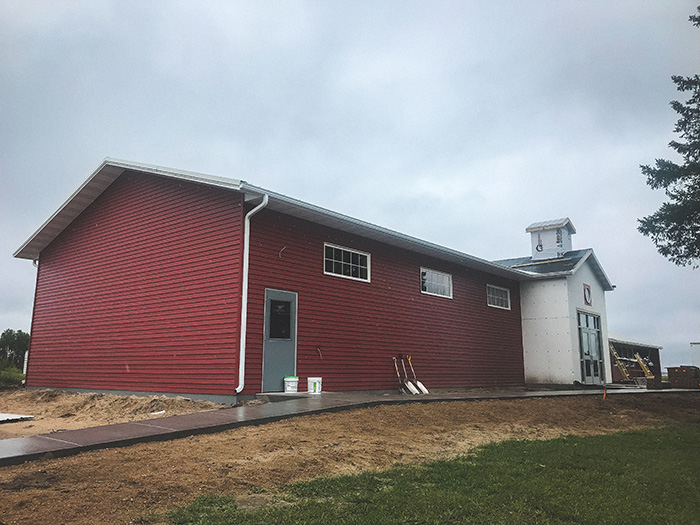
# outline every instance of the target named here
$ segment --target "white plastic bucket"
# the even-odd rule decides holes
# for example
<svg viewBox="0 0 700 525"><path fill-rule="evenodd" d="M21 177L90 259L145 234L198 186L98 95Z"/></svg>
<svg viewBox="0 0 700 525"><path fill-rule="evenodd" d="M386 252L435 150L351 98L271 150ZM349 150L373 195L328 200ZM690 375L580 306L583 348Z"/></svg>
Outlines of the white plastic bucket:
<svg viewBox="0 0 700 525"><path fill-rule="evenodd" d="M308 377L308 393L313 394L320 394L322 390L322 377Z"/></svg>
<svg viewBox="0 0 700 525"><path fill-rule="evenodd" d="M295 376L285 376L284 379L284 393L296 393L298 390L298 386L299 378Z"/></svg>

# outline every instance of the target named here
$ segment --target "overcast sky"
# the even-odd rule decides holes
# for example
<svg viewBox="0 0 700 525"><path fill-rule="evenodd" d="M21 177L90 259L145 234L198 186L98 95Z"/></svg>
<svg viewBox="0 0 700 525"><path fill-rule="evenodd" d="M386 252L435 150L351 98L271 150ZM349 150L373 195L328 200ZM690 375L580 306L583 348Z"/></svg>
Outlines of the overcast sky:
<svg viewBox="0 0 700 525"><path fill-rule="evenodd" d="M690 364L689 342L700 341L700 270L677 267L658 255L651 241L636 232L638 218L656 211L665 195L648 187L638 167L661 157L678 160L668 146L677 117L668 101L681 97L669 77L700 73L700 31L689 22L698 0L423 1L272 2L196 1L62 1L0 0L0 328L30 330L36 271L30 261L13 259L12 254L107 157L231 177L489 260L529 255L530 247L525 228L532 222L569 216L575 226L574 248L593 248L616 290L606 295L610 334L663 346L662 366Z"/></svg>

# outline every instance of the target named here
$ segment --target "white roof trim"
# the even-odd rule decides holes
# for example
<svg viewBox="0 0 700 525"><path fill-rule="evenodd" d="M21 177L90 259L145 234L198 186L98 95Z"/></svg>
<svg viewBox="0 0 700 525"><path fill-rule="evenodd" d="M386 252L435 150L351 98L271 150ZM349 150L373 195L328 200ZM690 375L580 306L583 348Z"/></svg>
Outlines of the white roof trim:
<svg viewBox="0 0 700 525"><path fill-rule="evenodd" d="M391 230L283 195L243 182L240 189L247 194L266 194L270 197L267 208L308 221L334 228L353 234L440 259L482 270L492 274L496 274L513 279L522 280L529 277L529 273L507 267L461 252ZM505 267L509 273L502 272Z"/></svg>
<svg viewBox="0 0 700 525"><path fill-rule="evenodd" d="M240 190L241 181L151 165L133 163L110 158L106 158L102 163L38 230L14 253L14 257L36 260L43 249L54 239L125 171L130 170L165 176L172 178L222 187L236 190Z"/></svg>
<svg viewBox="0 0 700 525"><path fill-rule="evenodd" d="M610 291L614 290L616 287L610 280L605 272L603 268L592 249L590 249L588 254L583 258L581 262L586 261L590 256L595 264L594 273L601 281L605 290Z"/></svg>
<svg viewBox="0 0 700 525"><path fill-rule="evenodd" d="M585 263L588 259L592 257L594 275L600 280L605 291L613 291L615 287L608 278L592 249L589 248L577 263L571 270L543 273L539 273L526 270L520 270L530 275L533 279L538 280L551 279L570 276L575 274ZM514 268L530 266L532 264L545 264L553 262L555 258L542 261L520 265L516 265Z"/></svg>
<svg viewBox="0 0 700 525"><path fill-rule="evenodd" d="M562 228L566 227L571 234L575 234L576 230L573 224L567 216L566 218L537 222L532 224L526 228L526 232L529 233L537 231L541 231L545 230L558 228Z"/></svg>
<svg viewBox="0 0 700 525"><path fill-rule="evenodd" d="M36 232L14 253L14 257L37 260L39 256L40 251L45 247L57 236L109 186L124 170L117 166L108 166L106 160L80 186Z"/></svg>
<svg viewBox="0 0 700 525"><path fill-rule="evenodd" d="M623 338L616 336L609 335L608 338L609 342L616 344L623 344L633 346L637 346L645 348L657 349L660 350L664 348L661 346L655 345L634 340L627 338Z"/></svg>
<svg viewBox="0 0 700 525"><path fill-rule="evenodd" d="M107 158L67 200L15 253L15 257L36 260L43 249L52 241L125 171L134 171L219 187L244 193L246 200L254 200L268 194L269 200L267 208L272 210L394 246L511 279L522 280L531 278L531 273L514 269L390 230L258 187L239 180L174 169Z"/></svg>

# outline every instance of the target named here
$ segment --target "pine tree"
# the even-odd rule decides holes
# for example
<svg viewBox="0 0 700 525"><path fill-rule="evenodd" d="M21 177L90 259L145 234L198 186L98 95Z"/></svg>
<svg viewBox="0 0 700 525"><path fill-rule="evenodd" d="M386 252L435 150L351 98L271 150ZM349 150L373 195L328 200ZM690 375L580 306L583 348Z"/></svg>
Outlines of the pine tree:
<svg viewBox="0 0 700 525"><path fill-rule="evenodd" d="M676 76L671 77L679 92L690 92L690 97L686 102L672 101L671 106L681 116L673 130L679 135L679 141L673 140L669 144L685 161L680 165L666 159L656 159L654 168L648 165L641 165L642 172L647 178L647 184L654 189L663 189L669 199L656 212L639 220L638 230L644 235L650 237L661 254L679 266L691 265L695 268L700 267L700 76L696 74L690 77ZM700 15L690 15L689 19L696 27L700 27Z"/></svg>

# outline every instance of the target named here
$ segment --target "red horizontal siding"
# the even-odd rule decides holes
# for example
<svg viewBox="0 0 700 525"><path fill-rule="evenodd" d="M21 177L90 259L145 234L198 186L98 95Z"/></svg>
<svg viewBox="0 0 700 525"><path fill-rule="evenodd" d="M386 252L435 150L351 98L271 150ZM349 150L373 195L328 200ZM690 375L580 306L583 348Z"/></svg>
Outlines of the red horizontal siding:
<svg viewBox="0 0 700 525"><path fill-rule="evenodd" d="M28 376L28 385L121 390L232 394L237 383L238 334L243 208L240 194L152 176L122 175L42 253L37 283ZM420 377L429 387L523 384L523 372L518 283L418 255L265 210L252 219L246 393L258 392L261 386L264 289L271 288L297 292L299 302L297 372L301 377L323 376L325 390L394 389L396 381L391 355L411 354ZM322 274L324 241L371 253L371 283L366 283ZM424 295L418 290L421 265L453 274L454 299ZM510 288L512 311L486 306L486 283Z"/></svg>
<svg viewBox="0 0 700 525"><path fill-rule="evenodd" d="M36 386L214 394L232 394L237 382L238 338L242 236L242 199L239 194L158 177L126 173L117 180L41 254L37 284L27 385Z"/></svg>
<svg viewBox="0 0 700 525"><path fill-rule="evenodd" d="M258 392L261 387L263 317L265 287L298 292L298 326L297 373L303 383L308 376L322 376L326 390L358 390L395 388L397 380L391 356L401 353L412 355L419 378L429 387L461 387L524 384L519 291L518 283L390 247L265 210L252 220L246 393ZM367 283L323 274L323 251L324 241L371 253L371 282ZM421 265L453 275L453 300L420 293L419 274ZM486 304L486 283L510 288L512 310L494 309Z"/></svg>

